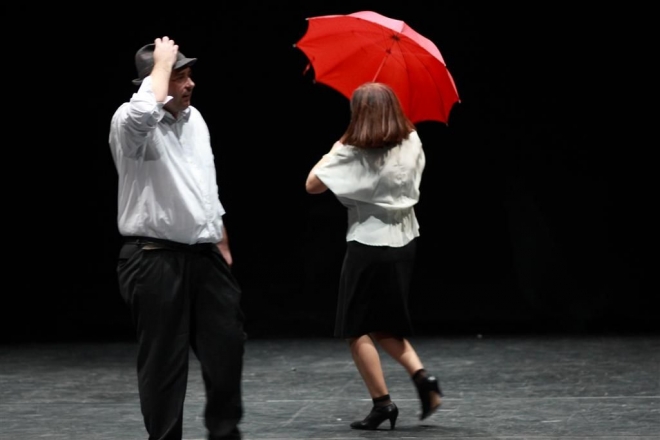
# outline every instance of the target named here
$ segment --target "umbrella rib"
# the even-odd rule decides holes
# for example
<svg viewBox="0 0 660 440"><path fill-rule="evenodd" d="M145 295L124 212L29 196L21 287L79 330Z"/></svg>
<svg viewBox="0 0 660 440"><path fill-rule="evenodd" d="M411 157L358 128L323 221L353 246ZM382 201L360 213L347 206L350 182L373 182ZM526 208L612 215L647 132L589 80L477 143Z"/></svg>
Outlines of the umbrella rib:
<svg viewBox="0 0 660 440"><path fill-rule="evenodd" d="M381 46L384 53L384 56L373 78L372 82L375 82L377 77L385 63L391 54L392 48L401 34L391 29L386 29L379 25L373 25L370 32L355 30L350 31L354 38L365 42L365 44L371 44ZM368 37L368 36L374 33L379 34L383 36L383 40L391 42L390 46L384 45L379 45L377 41L373 41L373 39ZM364 45L353 46L353 54L356 54L360 52L365 52ZM355 55L349 55L347 59L351 57Z"/></svg>
<svg viewBox="0 0 660 440"><path fill-rule="evenodd" d="M386 51L386 54L381 61L381 62L372 80L372 82L375 82L382 68L387 60L391 54L391 49L390 47L390 51Z"/></svg>
<svg viewBox="0 0 660 440"><path fill-rule="evenodd" d="M382 60L373 78L372 82L375 82L381 70L385 63L390 57L392 53L392 49L397 43L401 48L400 42L400 38L401 32L392 29L388 30L381 28L376 29L382 34L386 36L386 41L390 41L390 46L385 48L385 55Z"/></svg>

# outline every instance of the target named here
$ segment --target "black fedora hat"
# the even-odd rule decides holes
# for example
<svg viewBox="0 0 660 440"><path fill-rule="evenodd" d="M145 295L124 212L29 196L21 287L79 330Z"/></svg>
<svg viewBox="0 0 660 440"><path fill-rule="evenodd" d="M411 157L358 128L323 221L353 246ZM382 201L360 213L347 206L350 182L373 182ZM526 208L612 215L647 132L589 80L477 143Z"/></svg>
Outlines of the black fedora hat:
<svg viewBox="0 0 660 440"><path fill-rule="evenodd" d="M140 85L145 77L147 77L151 72L154 66L153 53L155 47L154 43L143 46L137 51L135 57L136 68L139 76L131 82L136 85ZM187 58L179 51L177 54L177 60L174 66L174 71L194 64L197 60L197 58Z"/></svg>

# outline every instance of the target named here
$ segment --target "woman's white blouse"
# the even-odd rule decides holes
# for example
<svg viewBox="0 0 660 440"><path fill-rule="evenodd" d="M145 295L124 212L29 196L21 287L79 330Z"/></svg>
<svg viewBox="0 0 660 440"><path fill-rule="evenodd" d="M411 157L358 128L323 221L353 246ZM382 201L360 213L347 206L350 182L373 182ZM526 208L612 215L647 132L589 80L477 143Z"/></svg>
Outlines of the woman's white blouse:
<svg viewBox="0 0 660 440"><path fill-rule="evenodd" d="M348 217L347 241L357 241L367 245L400 247L405 245L419 235L419 226L413 206L419 202L421 177L425 166L425 157L420 138L414 130L400 145L387 149L361 149L338 143L328 155L328 160L319 165L314 171L317 176L347 209Z"/></svg>

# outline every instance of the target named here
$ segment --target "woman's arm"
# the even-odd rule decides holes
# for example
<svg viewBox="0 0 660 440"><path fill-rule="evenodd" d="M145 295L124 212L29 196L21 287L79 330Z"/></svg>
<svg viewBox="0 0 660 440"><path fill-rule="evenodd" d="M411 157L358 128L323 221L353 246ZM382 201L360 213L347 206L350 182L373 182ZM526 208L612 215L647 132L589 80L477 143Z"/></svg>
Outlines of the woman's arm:
<svg viewBox="0 0 660 440"><path fill-rule="evenodd" d="M307 178L305 186L306 191L311 194L319 194L324 192L329 188L315 175L315 170L320 166L329 160L329 156L333 154L337 149L341 147L341 143L336 142L333 146L329 152L322 156L322 157L314 166L310 171Z"/></svg>
<svg viewBox="0 0 660 440"><path fill-rule="evenodd" d="M310 194L319 194L324 192L328 189L326 185L316 176L315 172L316 168L317 168L328 160L327 153L318 161L310 171L307 178L305 186L306 191Z"/></svg>

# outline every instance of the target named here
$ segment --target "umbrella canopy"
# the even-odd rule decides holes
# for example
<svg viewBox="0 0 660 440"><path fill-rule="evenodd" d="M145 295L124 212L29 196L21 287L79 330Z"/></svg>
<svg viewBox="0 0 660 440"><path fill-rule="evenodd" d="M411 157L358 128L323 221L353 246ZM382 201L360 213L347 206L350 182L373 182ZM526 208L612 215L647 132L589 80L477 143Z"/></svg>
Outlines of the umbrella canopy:
<svg viewBox="0 0 660 440"><path fill-rule="evenodd" d="M455 103L460 102L456 86L439 50L433 42L418 33L402 21L389 18L372 11L362 11L346 15L327 15L308 18L308 27L306 33L294 46L305 54L314 70L315 81L331 87L350 99L353 92L357 87L367 82L380 82L389 85L396 93L408 117L414 122L429 121L448 122L450 111Z"/></svg>

